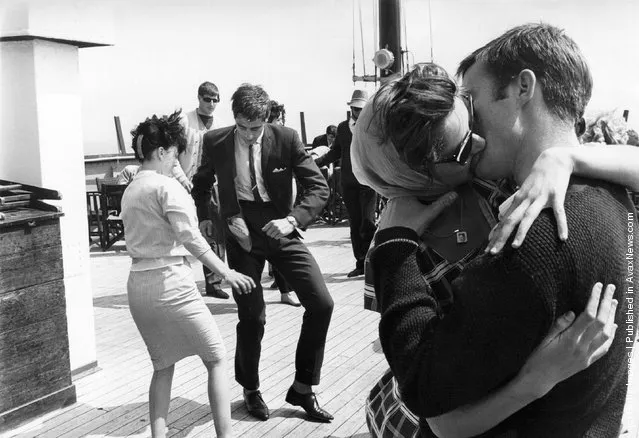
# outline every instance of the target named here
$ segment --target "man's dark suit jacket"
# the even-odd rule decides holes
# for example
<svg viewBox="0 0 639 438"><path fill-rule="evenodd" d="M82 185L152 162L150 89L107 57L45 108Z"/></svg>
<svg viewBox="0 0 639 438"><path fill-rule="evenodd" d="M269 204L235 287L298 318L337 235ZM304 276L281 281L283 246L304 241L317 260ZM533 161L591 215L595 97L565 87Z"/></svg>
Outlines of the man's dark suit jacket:
<svg viewBox="0 0 639 438"><path fill-rule="evenodd" d="M321 167L335 162L341 158L341 182L342 186L359 186L360 184L354 175L352 169L350 150L351 150L352 133L349 126L349 121L347 120L340 123L337 128L337 132L335 140L329 152L316 160L316 164Z"/></svg>
<svg viewBox="0 0 639 438"><path fill-rule="evenodd" d="M271 201L283 218L289 215L295 217L300 228L305 229L321 211L328 199L329 189L321 172L305 149L296 132L292 129L277 125L265 124L261 147L261 165L264 182ZM202 163L193 178L192 195L195 201L199 220L209 219L208 212L213 185L217 178L220 206L220 214L225 221L241 212L234 181L236 176L235 149L235 125L206 132L204 136ZM299 203L293 208L292 178L294 174L303 189Z"/></svg>
<svg viewBox="0 0 639 438"><path fill-rule="evenodd" d="M312 148L324 145L328 146L328 141L327 134L321 134L323 135L316 136L313 141L312 144Z"/></svg>

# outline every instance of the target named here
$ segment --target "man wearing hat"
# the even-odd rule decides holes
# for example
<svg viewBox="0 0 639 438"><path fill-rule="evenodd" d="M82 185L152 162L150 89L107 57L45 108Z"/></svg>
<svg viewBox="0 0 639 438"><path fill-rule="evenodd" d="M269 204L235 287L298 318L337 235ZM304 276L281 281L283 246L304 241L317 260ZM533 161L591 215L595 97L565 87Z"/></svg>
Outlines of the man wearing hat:
<svg viewBox="0 0 639 438"><path fill-rule="evenodd" d="M376 194L370 187L361 185L355 177L352 170L350 150L352 137L352 131L363 108L367 103L369 96L367 91L356 89L352 95L351 100L346 104L350 106L351 117L338 125L336 138L329 152L315 161L320 168L336 161L341 158L341 182L343 199L349 216L351 241L356 262L355 269L348 273L348 277L356 277L364 274L364 260L376 229L375 224L375 217Z"/></svg>

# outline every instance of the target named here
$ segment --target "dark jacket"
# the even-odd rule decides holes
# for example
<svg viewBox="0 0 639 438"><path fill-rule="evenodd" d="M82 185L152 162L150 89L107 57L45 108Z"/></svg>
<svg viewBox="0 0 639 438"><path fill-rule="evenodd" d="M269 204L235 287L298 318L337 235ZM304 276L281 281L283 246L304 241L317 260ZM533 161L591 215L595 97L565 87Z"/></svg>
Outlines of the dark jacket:
<svg viewBox="0 0 639 438"><path fill-rule="evenodd" d="M261 147L261 162L263 179L270 199L282 217L290 215L296 219L300 228L305 229L322 210L328 198L329 190L325 179L311 157L305 150L296 132L292 129L277 125L265 124ZM194 176L192 193L200 221L208 218L208 209L212 187L217 178L221 217L225 220L240 213L241 209L237 197L234 180L236 175L234 131L235 125L210 131L204 135L202 163ZM293 204L292 181L293 174L304 190L297 205L291 209Z"/></svg>
<svg viewBox="0 0 639 438"><path fill-rule="evenodd" d="M337 132L335 140L329 152L316 160L316 164L320 167L333 163L341 158L341 182L342 186L357 186L361 185L353 174L350 153L351 148L352 134L349 125L349 121L347 120L340 123L337 128Z"/></svg>
<svg viewBox="0 0 639 438"><path fill-rule="evenodd" d="M312 147L314 148L323 145L328 146L328 141L327 134L321 134L323 135L316 136L313 141L312 143Z"/></svg>

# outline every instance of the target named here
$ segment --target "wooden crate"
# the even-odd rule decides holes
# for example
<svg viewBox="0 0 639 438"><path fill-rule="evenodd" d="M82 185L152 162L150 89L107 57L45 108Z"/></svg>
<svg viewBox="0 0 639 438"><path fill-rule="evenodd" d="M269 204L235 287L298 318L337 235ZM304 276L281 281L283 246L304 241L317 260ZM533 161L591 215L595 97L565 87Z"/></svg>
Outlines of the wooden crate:
<svg viewBox="0 0 639 438"><path fill-rule="evenodd" d="M0 222L0 431L43 413L76 402L75 387L71 381L62 254L59 219L63 214L53 209L47 211L17 206L3 211L4 217Z"/></svg>

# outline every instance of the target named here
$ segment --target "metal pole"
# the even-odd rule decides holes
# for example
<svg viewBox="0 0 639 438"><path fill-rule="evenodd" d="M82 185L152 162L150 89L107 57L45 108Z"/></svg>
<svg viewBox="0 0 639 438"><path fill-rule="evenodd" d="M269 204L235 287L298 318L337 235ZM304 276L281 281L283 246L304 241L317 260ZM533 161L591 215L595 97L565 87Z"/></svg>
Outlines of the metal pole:
<svg viewBox="0 0 639 438"><path fill-rule="evenodd" d="M308 145L307 142L306 130L305 121L305 117L304 112L300 112L300 128L301 130L302 142L305 147Z"/></svg>
<svg viewBox="0 0 639 438"><path fill-rule="evenodd" d="M116 131L117 141L118 143L119 153L123 155L126 154L126 148L123 137L122 132L119 116L114 116L114 120Z"/></svg>
<svg viewBox="0 0 639 438"><path fill-rule="evenodd" d="M402 58L401 47L401 23L400 0L379 0L379 38L380 48L385 48L391 51L394 56L394 64L389 68L380 72L382 78L389 76L395 73L401 73L401 62Z"/></svg>

